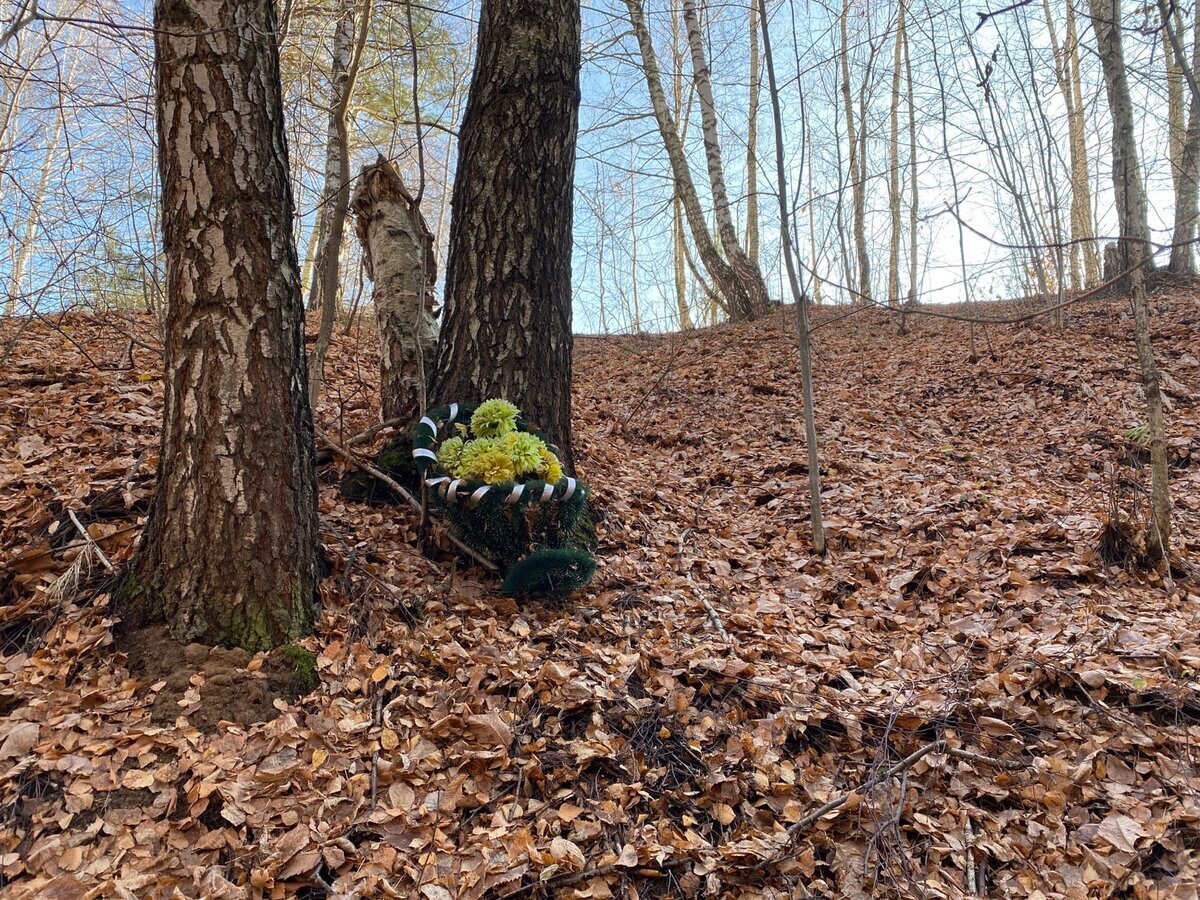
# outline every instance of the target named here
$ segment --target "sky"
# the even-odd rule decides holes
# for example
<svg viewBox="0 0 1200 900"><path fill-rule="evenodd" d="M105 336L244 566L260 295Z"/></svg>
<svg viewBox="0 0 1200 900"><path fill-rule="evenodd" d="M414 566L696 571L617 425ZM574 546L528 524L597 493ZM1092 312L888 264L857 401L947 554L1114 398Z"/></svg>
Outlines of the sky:
<svg viewBox="0 0 1200 900"><path fill-rule="evenodd" d="M89 295L135 297L155 278L156 175L154 171L148 34L145 2L86 0L103 8L88 15L110 18L134 29L39 25L22 36L21 59L36 58L35 78L22 87L22 109L0 148L0 224L9 241L0 255L0 282L10 285L30 236L37 250L25 261L20 293L47 309L86 301ZM920 300L931 304L1006 297L1022 291L1021 258L996 243L1018 241L1013 203L998 181L999 168L984 139L994 141L971 49L985 60L1000 51L989 85L997 114L1017 143L1008 162L1041 198L1030 202L1045 218L1069 204L1063 106L1056 87L1040 4L997 17L974 36L975 7L913 3L910 23L918 144ZM584 5L584 60L576 177L575 328L582 332L677 328L670 235L672 184L621 0L595 0ZM780 80L786 168L796 204L797 248L807 271L820 274L824 301L848 301L837 245L837 214L849 215L842 114L838 101L838 9L800 0L772 0L771 30ZM877 296L885 284L887 249L887 111L894 12L881 0L855 0L850 21L852 78L860 79L873 45L877 50L867 121L867 207ZM708 46L727 177L740 228L747 206L748 12L744 2L714 2L705 6ZM286 100L295 184L299 256L306 256L319 198L324 121L321 68L328 53L317 37L297 49ZM1154 38L1126 32L1152 220L1158 239L1168 241L1173 207L1167 155L1161 50ZM435 52L450 72L423 95L423 117L453 124L462 107L470 64L473 0L451 0L437 20ZM1113 220L1107 145L1108 113L1090 31L1081 19L1089 149L1099 234L1111 233ZM763 274L776 297L785 298L769 107L765 94L759 117L759 195ZM448 197L440 185L453 170L454 139L432 129L425 138L430 174L424 207L443 248L449 223ZM352 170L381 151L412 171L415 156L411 128L386 128L359 112L351 123L357 146ZM673 75L667 0L645 0L665 79ZM948 210L955 200L943 143L939 71L946 86L946 139L957 175L966 281L962 278L958 223ZM1033 108L1042 108L1056 148L1053 175L1043 178L1032 138L1039 131ZM693 178L709 204L696 109L692 110L687 139ZM389 52L372 78L405 83L409 55ZM350 242L344 292L350 300L370 290L356 270L358 255ZM906 186L909 161L905 147L900 160ZM694 296L693 318L700 320L702 301Z"/></svg>

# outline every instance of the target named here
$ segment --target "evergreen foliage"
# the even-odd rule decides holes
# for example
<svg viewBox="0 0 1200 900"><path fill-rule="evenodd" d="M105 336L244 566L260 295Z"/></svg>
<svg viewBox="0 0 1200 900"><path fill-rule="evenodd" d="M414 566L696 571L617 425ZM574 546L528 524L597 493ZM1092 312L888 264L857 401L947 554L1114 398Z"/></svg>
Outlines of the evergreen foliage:
<svg viewBox="0 0 1200 900"><path fill-rule="evenodd" d="M536 477L525 478L519 498L509 503L518 482L510 480L487 486L483 481L457 481L455 498L447 498L448 481L431 487L430 496L458 537L496 563L505 575L504 592L516 595L539 594L559 600L585 585L595 572L595 561L589 551L595 549L594 533L589 510L590 486L565 476L550 484ZM421 474L442 473L434 452L441 440L454 437L453 425L471 421L477 407L473 405L434 408L414 430L414 461ZM535 426L518 416L515 429L543 439L551 453L558 453ZM476 501L471 495L482 487L489 488Z"/></svg>

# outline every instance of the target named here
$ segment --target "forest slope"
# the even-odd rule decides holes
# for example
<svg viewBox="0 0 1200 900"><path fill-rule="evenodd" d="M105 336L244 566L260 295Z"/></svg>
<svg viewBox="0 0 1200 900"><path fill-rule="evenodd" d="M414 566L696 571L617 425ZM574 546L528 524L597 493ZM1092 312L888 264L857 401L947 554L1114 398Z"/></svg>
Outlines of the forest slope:
<svg viewBox="0 0 1200 900"><path fill-rule="evenodd" d="M1143 420L1127 306L1116 299L1073 308L1066 331L1040 322L979 332L980 362L969 362L967 325L919 317L906 337L884 313L817 310L814 361L830 556L811 555L799 379L790 309L760 323L676 335L577 338L574 405L582 475L592 482L601 516L597 580L565 609L501 598L483 572L418 554L410 511L343 501L334 463L322 465L322 532L332 569L313 639L322 686L265 723L219 725L229 693L264 681L274 662L179 657L178 687L140 675L147 648L113 636L103 562L81 540L68 507L118 565L130 555L152 483L160 400L150 322L70 316L0 329L0 347L16 337L0 400L0 712L0 869L14 896L214 895L459 897L884 896L1195 896L1200 879L1200 688L1200 585L1180 571L1170 580L1107 564L1096 552L1101 521L1115 503L1136 514L1145 504L1125 433ZM1191 291L1156 295L1155 342L1170 383L1176 547L1194 562L1200 550L1200 301ZM372 424L376 362L369 331L337 337L319 427L340 441ZM811 811L939 738L937 750L788 838L786 830Z"/></svg>

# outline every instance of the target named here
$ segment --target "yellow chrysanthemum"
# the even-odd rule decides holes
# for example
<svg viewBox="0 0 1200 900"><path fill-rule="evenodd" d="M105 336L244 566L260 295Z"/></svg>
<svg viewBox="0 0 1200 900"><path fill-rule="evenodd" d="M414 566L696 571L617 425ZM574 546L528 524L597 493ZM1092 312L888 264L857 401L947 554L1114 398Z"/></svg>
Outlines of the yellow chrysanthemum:
<svg viewBox="0 0 1200 900"><path fill-rule="evenodd" d="M442 442L437 452L438 462L444 472L451 477L460 477L458 473L461 462L461 458L465 443L461 437L452 437Z"/></svg>
<svg viewBox="0 0 1200 900"><path fill-rule="evenodd" d="M515 476L512 461L503 448L498 446L491 446L473 455L470 465L465 472L465 476L471 480L483 481L488 484L495 484L514 480Z"/></svg>
<svg viewBox="0 0 1200 900"><path fill-rule="evenodd" d="M515 471L517 475L525 475L536 471L541 461L540 449L544 447L543 441L532 434L524 432L513 432L505 435L502 439L503 445L511 460Z"/></svg>
<svg viewBox="0 0 1200 900"><path fill-rule="evenodd" d="M560 462L556 456L543 444L539 449L540 462L536 470L539 476L548 483L555 484L563 477L564 473Z"/></svg>
<svg viewBox="0 0 1200 900"><path fill-rule="evenodd" d="M476 437L500 437L516 430L516 418L519 413L517 406L503 399L491 399L479 404L471 419L471 430Z"/></svg>
<svg viewBox="0 0 1200 900"><path fill-rule="evenodd" d="M458 463L458 472L455 477L468 478L470 471L474 468L476 459L480 456L496 448L497 444L496 440L491 438L480 438L466 442L460 453Z"/></svg>

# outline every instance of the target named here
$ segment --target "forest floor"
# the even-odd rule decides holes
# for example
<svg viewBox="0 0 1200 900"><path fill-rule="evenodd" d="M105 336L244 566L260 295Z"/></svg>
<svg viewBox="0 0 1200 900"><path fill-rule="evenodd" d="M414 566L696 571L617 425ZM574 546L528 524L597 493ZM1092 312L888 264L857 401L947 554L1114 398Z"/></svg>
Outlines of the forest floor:
<svg viewBox="0 0 1200 900"><path fill-rule="evenodd" d="M80 533L84 527L116 568L131 556L152 486L160 411L157 343L150 320L68 315L0 326L0 349L16 338L0 384L0 886L11 897L251 896L452 898L583 897L1196 897L1200 891L1200 583L1187 569L1142 573L1098 554L1101 524L1117 510L1143 521L1148 474L1126 432L1144 422L1128 303L1113 298L1072 307L1065 331L1044 321L978 330L979 362L970 362L967 325L922 316L903 337L884 312L815 311L814 364L829 556L811 553L800 383L790 309L758 324L660 336L579 337L575 346L577 449L600 515L597 578L565 608L504 598L484 571L416 550L414 517L406 507L362 506L339 497L342 463L322 464L321 529L331 567L314 636L320 687L302 697L279 686L278 660L190 647L168 653L169 677L145 662L152 639L115 635L105 562ZM1194 567L1200 546L1200 295L1176 288L1155 296L1154 341L1168 376L1176 551ZM318 426L341 441L374 423L376 351L366 328L337 337Z"/></svg>

